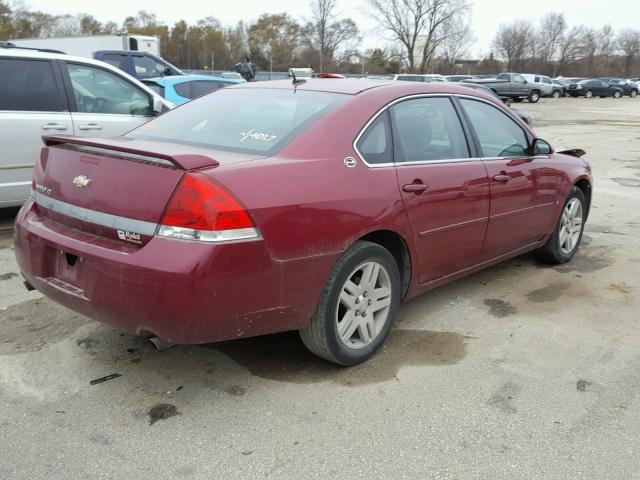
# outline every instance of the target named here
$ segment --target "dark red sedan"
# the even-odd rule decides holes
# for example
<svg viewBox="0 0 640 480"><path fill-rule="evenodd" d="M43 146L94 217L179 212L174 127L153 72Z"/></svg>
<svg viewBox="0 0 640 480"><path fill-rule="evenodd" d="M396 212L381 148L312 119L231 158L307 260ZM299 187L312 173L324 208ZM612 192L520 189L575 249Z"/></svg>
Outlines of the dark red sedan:
<svg viewBox="0 0 640 480"><path fill-rule="evenodd" d="M21 208L15 230L16 258L27 283L63 305L118 328L169 343L202 343L297 329L309 350L333 362L349 366L366 360L380 347L392 326L400 302L488 266L534 249L555 264L570 260L578 248L592 197L590 166L574 151L558 154L500 102L479 92L454 85L312 78L304 83L285 81L247 83L217 91L167 113L120 138L108 140L49 136L35 168L32 198Z"/></svg>

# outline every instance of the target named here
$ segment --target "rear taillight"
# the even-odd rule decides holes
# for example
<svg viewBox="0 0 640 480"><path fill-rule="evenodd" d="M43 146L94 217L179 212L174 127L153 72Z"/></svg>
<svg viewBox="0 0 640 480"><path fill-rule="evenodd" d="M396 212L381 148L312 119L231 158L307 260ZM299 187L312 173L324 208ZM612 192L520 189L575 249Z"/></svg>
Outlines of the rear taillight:
<svg viewBox="0 0 640 480"><path fill-rule="evenodd" d="M259 232L246 211L228 192L204 175L187 173L183 178L168 204L157 233L160 236L188 240L206 242L221 242L256 239L260 238Z"/></svg>

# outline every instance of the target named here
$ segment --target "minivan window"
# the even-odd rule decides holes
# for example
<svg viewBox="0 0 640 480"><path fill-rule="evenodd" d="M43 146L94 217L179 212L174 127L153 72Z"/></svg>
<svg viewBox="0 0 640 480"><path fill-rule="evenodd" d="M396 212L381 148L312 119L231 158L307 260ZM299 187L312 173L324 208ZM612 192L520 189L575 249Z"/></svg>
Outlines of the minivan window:
<svg viewBox="0 0 640 480"><path fill-rule="evenodd" d="M0 110L25 111L58 112L66 110L56 83L52 63L45 60L31 60L7 58L1 58L0 63Z"/></svg>
<svg viewBox="0 0 640 480"><path fill-rule="evenodd" d="M68 63L67 66L77 106L77 111L85 113L97 113L151 116L152 112L150 98L145 92L111 72L101 68L84 65Z"/></svg>
<svg viewBox="0 0 640 480"><path fill-rule="evenodd" d="M349 95L324 92L297 90L226 88L193 101L188 104L160 116L127 134L128 137L198 146L209 148L249 153L272 154L284 147L296 136L337 106L351 98Z"/></svg>
<svg viewBox="0 0 640 480"><path fill-rule="evenodd" d="M469 152L464 133L456 112L450 99L443 97L438 98L420 98L403 101L391 107L391 115L393 124L394 144L397 148L395 158L397 162L434 161L452 159L469 158Z"/></svg>
<svg viewBox="0 0 640 480"><path fill-rule="evenodd" d="M497 108L480 101L465 99L460 99L478 139L482 150L483 156L488 158L519 157L525 156L528 148L528 142L524 130L511 118Z"/></svg>

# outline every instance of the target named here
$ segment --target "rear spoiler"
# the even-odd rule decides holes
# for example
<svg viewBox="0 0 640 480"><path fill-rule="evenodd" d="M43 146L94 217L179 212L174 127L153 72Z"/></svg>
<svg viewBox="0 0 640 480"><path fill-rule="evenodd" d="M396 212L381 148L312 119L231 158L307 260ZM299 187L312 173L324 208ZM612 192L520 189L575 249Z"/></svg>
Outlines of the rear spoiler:
<svg viewBox="0 0 640 480"><path fill-rule="evenodd" d="M92 154L122 158L145 163L149 163L161 166L186 170L192 170L207 167L216 167L220 165L218 161L206 155L198 153L181 153L181 151L188 151L189 147L170 144L164 145L160 143L151 142L123 137L104 139L54 135L42 137L44 144L48 147L64 148Z"/></svg>

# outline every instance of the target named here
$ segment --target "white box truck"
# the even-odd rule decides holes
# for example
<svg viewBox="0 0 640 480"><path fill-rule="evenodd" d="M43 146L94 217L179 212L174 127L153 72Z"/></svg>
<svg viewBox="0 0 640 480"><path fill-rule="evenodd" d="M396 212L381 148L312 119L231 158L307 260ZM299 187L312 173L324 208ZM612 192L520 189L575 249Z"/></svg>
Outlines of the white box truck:
<svg viewBox="0 0 640 480"><path fill-rule="evenodd" d="M83 36L51 38L23 39L19 39L9 40L9 42L21 47L40 49L48 49L59 50L70 55L94 58L94 52L108 50L126 50L146 52L156 56L160 56L160 38L156 36L148 36L120 34L122 35L105 35Z"/></svg>

